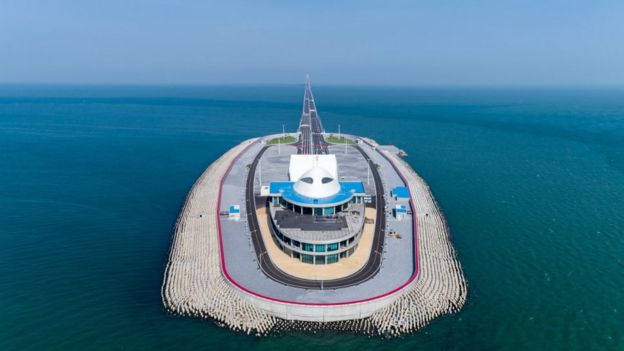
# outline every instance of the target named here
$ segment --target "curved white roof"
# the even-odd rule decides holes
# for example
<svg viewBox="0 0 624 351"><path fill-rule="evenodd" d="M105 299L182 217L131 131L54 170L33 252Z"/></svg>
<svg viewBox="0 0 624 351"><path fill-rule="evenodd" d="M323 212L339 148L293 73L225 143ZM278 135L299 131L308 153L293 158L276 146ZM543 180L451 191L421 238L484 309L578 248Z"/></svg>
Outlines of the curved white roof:
<svg viewBox="0 0 624 351"><path fill-rule="evenodd" d="M337 178L337 162L335 154L323 155L308 155L294 154L290 156L289 173L289 177L291 181L295 182L301 178L304 173L315 167L320 167L329 172L335 178Z"/></svg>
<svg viewBox="0 0 624 351"><path fill-rule="evenodd" d="M340 191L340 185L339 183L332 174L323 168L319 167L314 167L303 174L295 183L293 187L296 192L308 198L325 198L334 195Z"/></svg>

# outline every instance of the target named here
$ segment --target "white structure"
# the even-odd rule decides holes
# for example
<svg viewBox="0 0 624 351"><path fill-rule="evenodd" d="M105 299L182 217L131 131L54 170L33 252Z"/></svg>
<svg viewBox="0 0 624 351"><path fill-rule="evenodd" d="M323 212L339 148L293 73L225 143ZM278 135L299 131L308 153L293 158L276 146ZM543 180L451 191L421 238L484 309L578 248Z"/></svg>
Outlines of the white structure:
<svg viewBox="0 0 624 351"><path fill-rule="evenodd" d="M407 213L406 205L402 204L397 204L395 207L394 211L395 215L395 218L399 220L403 220L405 217Z"/></svg>
<svg viewBox="0 0 624 351"><path fill-rule="evenodd" d="M229 207L229 211L228 218L232 220L239 220L240 218L240 206L238 205L232 205Z"/></svg>
<svg viewBox="0 0 624 351"><path fill-rule="evenodd" d="M318 167L323 169L329 173L333 179L338 179L337 168L337 161L335 155L332 154L328 155L312 155L294 154L290 156L289 175L290 180L295 182L299 180L303 175L305 173L313 168Z"/></svg>
<svg viewBox="0 0 624 351"><path fill-rule="evenodd" d="M294 190L298 193L309 198L325 198L337 194L340 190L340 184L333 175L323 168L319 167L314 167L303 174L294 184Z"/></svg>
<svg viewBox="0 0 624 351"><path fill-rule="evenodd" d="M270 194L270 187L268 186L261 186L260 193L261 196L269 196Z"/></svg>

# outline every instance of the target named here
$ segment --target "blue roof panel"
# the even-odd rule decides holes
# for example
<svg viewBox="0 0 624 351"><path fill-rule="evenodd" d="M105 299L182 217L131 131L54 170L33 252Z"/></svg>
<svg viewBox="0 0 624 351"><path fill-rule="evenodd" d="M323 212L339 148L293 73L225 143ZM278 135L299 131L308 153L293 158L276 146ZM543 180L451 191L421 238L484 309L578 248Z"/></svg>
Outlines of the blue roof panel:
<svg viewBox="0 0 624 351"><path fill-rule="evenodd" d="M398 186L394 188L391 190L392 196L395 196L399 198L408 198L410 197L408 188L404 186Z"/></svg>
<svg viewBox="0 0 624 351"><path fill-rule="evenodd" d="M315 206L316 205L335 205L344 203L348 201L356 194L361 195L365 195L365 189L363 183L360 181L356 181L352 182L339 182L340 186L339 192L332 196L317 199L304 196L301 195L294 190L294 182L270 182L270 194L277 196L281 195L286 200L289 202L298 204Z"/></svg>

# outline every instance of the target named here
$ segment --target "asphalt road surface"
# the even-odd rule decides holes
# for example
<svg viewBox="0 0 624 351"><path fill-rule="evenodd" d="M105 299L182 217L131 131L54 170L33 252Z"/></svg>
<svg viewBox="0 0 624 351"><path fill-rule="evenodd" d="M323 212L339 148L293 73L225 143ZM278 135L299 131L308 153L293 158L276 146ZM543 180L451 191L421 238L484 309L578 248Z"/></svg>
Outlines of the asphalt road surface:
<svg viewBox="0 0 624 351"><path fill-rule="evenodd" d="M298 154L328 154L328 143L324 141L323 132L323 128L316 107L312 93L310 83L306 82L304 93L304 98L302 116L300 120L299 130L300 134L298 142L296 144Z"/></svg>

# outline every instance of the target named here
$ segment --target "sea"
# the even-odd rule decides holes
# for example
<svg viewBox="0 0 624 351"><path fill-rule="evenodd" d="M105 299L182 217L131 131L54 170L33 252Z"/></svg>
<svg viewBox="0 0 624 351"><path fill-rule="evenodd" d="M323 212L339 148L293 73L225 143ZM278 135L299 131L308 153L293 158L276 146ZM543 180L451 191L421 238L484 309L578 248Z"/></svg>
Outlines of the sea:
<svg viewBox="0 0 624 351"><path fill-rule="evenodd" d="M407 152L406 161L426 180L445 215L468 285L468 301L459 313L441 317L415 333L392 339L332 331L312 333L292 332L262 337L233 332L211 321L173 316L163 310L160 291L174 224L188 190L201 173L223 153L243 140L257 136L296 130L302 107L303 85L193 86L109 86L1 85L0 90L0 350L558 350L624 350L624 87L469 87L313 86L324 129L370 137L382 144L393 144Z"/></svg>

